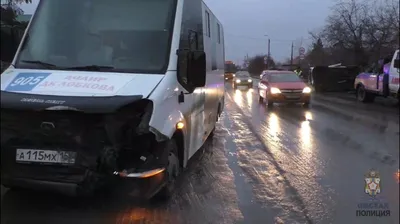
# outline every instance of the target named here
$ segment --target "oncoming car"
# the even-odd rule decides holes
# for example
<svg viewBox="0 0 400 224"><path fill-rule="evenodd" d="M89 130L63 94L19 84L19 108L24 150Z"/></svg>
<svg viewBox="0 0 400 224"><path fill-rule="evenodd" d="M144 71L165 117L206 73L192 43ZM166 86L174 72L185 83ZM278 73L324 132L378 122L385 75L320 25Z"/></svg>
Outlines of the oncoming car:
<svg viewBox="0 0 400 224"><path fill-rule="evenodd" d="M241 72L237 72L236 75L233 80L233 86L235 90L238 86L245 86L249 88L252 88L253 86L253 81L248 72L244 71L239 71Z"/></svg>
<svg viewBox="0 0 400 224"><path fill-rule="evenodd" d="M235 73L237 70L236 65L231 61L226 61L225 64L225 72L224 77L225 81L227 81L231 80L235 77Z"/></svg>
<svg viewBox="0 0 400 224"><path fill-rule="evenodd" d="M303 103L305 107L310 105L311 95L312 90L298 77L296 73L289 71L271 71L265 74L264 74L258 85L259 98L259 102L263 103L266 99L268 106L272 106L275 103Z"/></svg>

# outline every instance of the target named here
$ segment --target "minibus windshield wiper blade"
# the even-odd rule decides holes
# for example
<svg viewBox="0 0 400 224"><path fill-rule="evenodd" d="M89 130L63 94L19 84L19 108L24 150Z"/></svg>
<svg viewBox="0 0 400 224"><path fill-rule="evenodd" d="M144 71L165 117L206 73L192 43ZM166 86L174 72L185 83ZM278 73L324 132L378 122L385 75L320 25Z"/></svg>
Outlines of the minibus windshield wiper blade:
<svg viewBox="0 0 400 224"><path fill-rule="evenodd" d="M56 68L57 66L53 64L37 60L22 60L21 62L33 64L36 64L41 65L46 68Z"/></svg>
<svg viewBox="0 0 400 224"><path fill-rule="evenodd" d="M87 65L89 66L84 66L68 67L64 69L69 70L77 70L94 71L99 71L104 70L113 69L115 68L111 66L107 66L91 65Z"/></svg>

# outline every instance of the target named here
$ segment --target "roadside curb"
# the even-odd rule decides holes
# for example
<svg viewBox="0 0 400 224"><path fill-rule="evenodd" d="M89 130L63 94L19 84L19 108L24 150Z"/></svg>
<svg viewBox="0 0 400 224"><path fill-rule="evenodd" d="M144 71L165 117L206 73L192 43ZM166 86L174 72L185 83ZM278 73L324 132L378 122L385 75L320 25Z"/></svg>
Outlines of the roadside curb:
<svg viewBox="0 0 400 224"><path fill-rule="evenodd" d="M317 100L313 100L315 101L312 101L312 105L326 109L339 114L346 117L351 120L355 121L360 122L361 125L367 125L371 127L375 128L381 131L382 132L388 132L394 134L399 135L399 123L387 121L380 120L372 118L372 117L360 114L357 114L357 112L344 110L345 109L340 109L334 106L319 102Z"/></svg>

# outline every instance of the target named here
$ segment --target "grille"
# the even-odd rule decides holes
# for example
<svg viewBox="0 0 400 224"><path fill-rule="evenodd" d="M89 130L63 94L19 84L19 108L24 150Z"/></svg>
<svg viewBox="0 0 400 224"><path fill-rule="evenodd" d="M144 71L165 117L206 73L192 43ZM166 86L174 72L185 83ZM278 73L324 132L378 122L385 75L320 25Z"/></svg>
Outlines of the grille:
<svg viewBox="0 0 400 224"><path fill-rule="evenodd" d="M93 134L100 134L98 132L102 124L101 119L101 115L85 114L80 112L70 111L29 111L9 110L1 109L1 129L2 135L8 135L8 139L16 141L19 143L28 142L32 146L45 144L48 145L54 144L71 145L73 142L77 144L84 144L84 140L93 139L99 139L101 136L94 137ZM4 143L2 138L2 145Z"/></svg>
<svg viewBox="0 0 400 224"><path fill-rule="evenodd" d="M300 98L302 94L303 89L282 89L281 91L283 96L287 99L290 100L295 100Z"/></svg>
<svg viewBox="0 0 400 224"><path fill-rule="evenodd" d="M303 89L281 89L281 92L284 93L302 93Z"/></svg>
<svg viewBox="0 0 400 224"><path fill-rule="evenodd" d="M92 170L96 168L96 161L104 146L104 142L107 138L103 126L102 119L102 115L88 114L72 111L25 111L1 109L1 155L2 171L14 177L26 177L36 179L47 179L77 182L85 173L88 168ZM72 166L48 165L26 164L15 163L16 148L72 151L77 152L76 163Z"/></svg>

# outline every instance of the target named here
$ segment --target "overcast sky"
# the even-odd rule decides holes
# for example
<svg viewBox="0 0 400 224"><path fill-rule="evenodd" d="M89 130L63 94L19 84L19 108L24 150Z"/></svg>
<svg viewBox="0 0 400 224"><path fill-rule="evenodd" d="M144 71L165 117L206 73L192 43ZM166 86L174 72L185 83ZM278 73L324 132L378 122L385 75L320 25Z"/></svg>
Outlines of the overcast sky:
<svg viewBox="0 0 400 224"><path fill-rule="evenodd" d="M290 57L291 40L295 41L295 55L298 51L301 41L306 49L310 43L308 32L319 28L324 25L325 20L330 11L330 7L334 4L334 0L204 0L209 7L218 18L224 26L226 50L226 60L231 60L242 63L244 56L248 53L250 57L259 54L267 54L267 42L268 36L271 40L271 55L278 61L282 61ZM27 15L33 13L39 0L32 0L33 4L22 5L22 8Z"/></svg>

